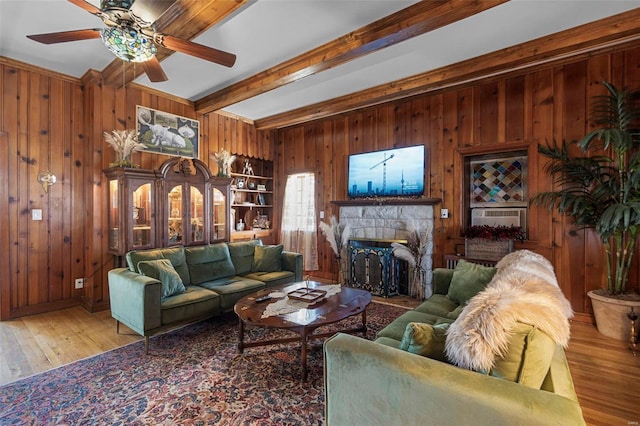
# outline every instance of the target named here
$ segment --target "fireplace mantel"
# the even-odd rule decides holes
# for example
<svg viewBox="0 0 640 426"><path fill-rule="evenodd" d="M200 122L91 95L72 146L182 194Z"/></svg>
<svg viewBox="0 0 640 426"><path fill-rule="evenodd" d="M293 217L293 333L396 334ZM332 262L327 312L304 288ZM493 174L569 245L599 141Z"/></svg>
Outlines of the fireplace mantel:
<svg viewBox="0 0 640 426"><path fill-rule="evenodd" d="M417 198L413 199L397 198L374 199L370 199L334 200L330 203L340 206L397 206L404 205L435 205L441 203L441 199L437 198Z"/></svg>

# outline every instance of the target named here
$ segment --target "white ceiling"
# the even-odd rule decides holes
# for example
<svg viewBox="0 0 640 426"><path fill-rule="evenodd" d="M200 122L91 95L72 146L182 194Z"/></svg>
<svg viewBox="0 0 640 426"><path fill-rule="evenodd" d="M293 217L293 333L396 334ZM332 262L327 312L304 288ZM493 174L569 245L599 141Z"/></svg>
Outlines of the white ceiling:
<svg viewBox="0 0 640 426"><path fill-rule="evenodd" d="M256 120L414 75L603 18L640 7L640 0L513 0L463 20L252 98L224 108L228 112ZM143 74L135 82L166 93L194 101L409 6L416 1L394 0L252 0L226 19L193 41L237 54L237 62L231 69L180 53L175 53L161 62L169 81L152 84ZM79 78L89 69L102 70L115 58L98 39L46 45L27 39L25 35L89 28L100 28L104 26L100 19L64 0L0 0L0 55ZM99 6L99 0L88 1Z"/></svg>

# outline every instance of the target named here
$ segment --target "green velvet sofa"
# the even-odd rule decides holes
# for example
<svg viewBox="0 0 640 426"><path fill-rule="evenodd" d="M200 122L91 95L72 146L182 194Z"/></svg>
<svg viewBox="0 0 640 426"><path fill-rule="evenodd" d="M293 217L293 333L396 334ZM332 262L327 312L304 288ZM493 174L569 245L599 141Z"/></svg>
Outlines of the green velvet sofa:
<svg viewBox="0 0 640 426"><path fill-rule="evenodd" d="M117 320L117 333L121 322L145 338L145 352L148 353L150 336L178 325L218 315L231 310L237 301L244 296L263 288L302 280L303 261L302 254L284 251L281 246L263 246L259 239L245 242L221 243L190 247L176 246L167 248L133 251L126 254L127 268L116 268L108 272L111 314Z"/></svg>
<svg viewBox="0 0 640 426"><path fill-rule="evenodd" d="M415 309L406 312L380 331L375 341L340 333L327 340L324 345L325 381L325 417L327 425L518 425L583 425L584 422L563 348L555 343L546 347L550 362L546 365L538 382L534 386L519 379L513 380L452 365L441 352L439 356L412 353L405 343L410 324L429 324L436 330L440 323L447 327L456 320L471 297L485 287L483 283L467 294L458 295L462 300L452 296L450 285L455 271L450 269L433 269L434 294ZM528 336L546 337L538 331L535 335L528 325L518 323L518 327L527 327ZM523 361L516 373L523 378L528 367ZM492 279L490 274L485 279L485 284ZM494 268L479 267L486 272Z"/></svg>

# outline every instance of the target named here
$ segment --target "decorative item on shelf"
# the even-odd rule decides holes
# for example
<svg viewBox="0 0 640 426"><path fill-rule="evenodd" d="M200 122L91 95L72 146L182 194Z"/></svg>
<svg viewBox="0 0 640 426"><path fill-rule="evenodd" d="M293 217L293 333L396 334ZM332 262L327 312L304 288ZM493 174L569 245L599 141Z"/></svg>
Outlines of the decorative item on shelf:
<svg viewBox="0 0 640 426"><path fill-rule="evenodd" d="M407 262L412 270L409 286L409 296L421 300L431 295L426 292L425 274L426 272L425 263L427 260L427 255L432 244L432 230L431 226L421 226L414 222L407 223L407 241L406 245L396 242L391 243L393 255L398 258Z"/></svg>
<svg viewBox="0 0 640 426"><path fill-rule="evenodd" d="M510 226L512 227L502 226L475 225L469 227L462 235L465 239L465 255L470 258L497 261L514 250L514 240L523 240L527 237L525 231L520 227Z"/></svg>
<svg viewBox="0 0 640 426"><path fill-rule="evenodd" d="M257 186L257 190L260 191L266 191L266 185L262 184L258 184Z"/></svg>
<svg viewBox="0 0 640 426"><path fill-rule="evenodd" d="M241 178L239 178L236 183L237 190L238 189L244 189L245 185L245 180Z"/></svg>
<svg viewBox="0 0 640 426"><path fill-rule="evenodd" d="M603 335L621 340L627 340L629 335L629 322L626 315L630 307L640 308L640 296L636 289L628 290L629 273L635 269L633 260L640 231L640 184L640 132L636 129L640 115L640 90L619 89L607 82L603 82L605 94L595 96L590 120L596 127L578 141L548 144L538 146L538 151L550 160L545 169L553 178L554 190L537 193L532 198L531 202L570 217L579 231L594 230L602 242L603 258L606 268L606 281L601 288L586 292L592 304L598 331Z"/></svg>
<svg viewBox="0 0 640 426"><path fill-rule="evenodd" d="M263 195L264 194L257 194L257 204L259 205L263 205L263 207L266 203L265 204L265 199Z"/></svg>
<svg viewBox="0 0 640 426"><path fill-rule="evenodd" d="M137 142L137 134L136 130L113 130L110 135L108 132L104 132L105 141L113 148L116 153L116 161L109 164L110 167L136 167L138 166L131 163L131 154L140 151L147 149L145 145Z"/></svg>
<svg viewBox="0 0 640 426"><path fill-rule="evenodd" d="M236 225L236 230L239 231L244 231L245 227L245 222L244 224L243 219L239 219L239 221Z"/></svg>
<svg viewBox="0 0 640 426"><path fill-rule="evenodd" d="M248 189L253 190L255 189L255 183L251 181L249 181L247 185Z"/></svg>
<svg viewBox="0 0 640 426"><path fill-rule="evenodd" d="M346 275L347 269L346 262L348 257L346 252L348 247L348 242L351 232L351 228L350 224L340 224L334 215L332 215L328 224L324 222L320 222L320 228L322 232L334 253L338 264L338 275L337 280L338 284L346 284Z"/></svg>
<svg viewBox="0 0 640 426"><path fill-rule="evenodd" d="M253 224L253 228L256 229L269 229L269 220L267 215L263 215L259 211L255 218Z"/></svg>
<svg viewBox="0 0 640 426"><path fill-rule="evenodd" d="M49 186L51 186L57 182L57 178L54 174L47 170L47 171L39 173L37 177L37 181L41 184L45 193L48 193Z"/></svg>
<svg viewBox="0 0 640 426"><path fill-rule="evenodd" d="M211 155L211 159L215 160L218 165L218 177L229 177L230 173L231 167L237 156L231 154L230 152L223 148L222 150Z"/></svg>
<svg viewBox="0 0 640 426"><path fill-rule="evenodd" d="M253 169L248 159L245 159L244 167L243 170L242 174L249 175L254 175Z"/></svg>

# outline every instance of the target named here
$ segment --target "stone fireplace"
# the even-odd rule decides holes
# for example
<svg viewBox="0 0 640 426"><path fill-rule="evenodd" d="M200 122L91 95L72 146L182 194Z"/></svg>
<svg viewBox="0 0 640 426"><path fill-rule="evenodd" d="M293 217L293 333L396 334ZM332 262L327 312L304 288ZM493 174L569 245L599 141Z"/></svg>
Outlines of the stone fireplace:
<svg viewBox="0 0 640 426"><path fill-rule="evenodd" d="M333 201L339 208L339 223L351 225L351 241L348 252L358 258L349 261L345 277L348 284L365 288L373 293L386 297L406 291L408 276L407 268L397 261L390 252L390 242L406 242L409 224L421 227L429 227L433 236L434 218L433 204L440 203L439 199L391 199L387 200L361 200ZM425 297L431 296L432 268L432 257L433 243L428 248L422 264L425 271Z"/></svg>

